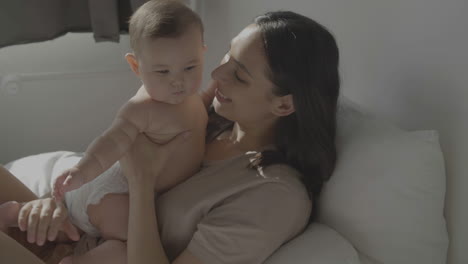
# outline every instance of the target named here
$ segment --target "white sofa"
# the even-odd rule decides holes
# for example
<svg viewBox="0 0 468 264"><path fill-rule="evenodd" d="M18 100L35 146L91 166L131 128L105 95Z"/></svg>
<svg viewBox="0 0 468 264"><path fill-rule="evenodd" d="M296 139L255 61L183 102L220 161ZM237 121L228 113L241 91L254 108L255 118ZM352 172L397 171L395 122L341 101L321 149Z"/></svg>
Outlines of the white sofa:
<svg viewBox="0 0 468 264"><path fill-rule="evenodd" d="M281 248L266 262L270 264L290 263L297 264L337 264L342 263L353 264L357 263L368 264L442 264L447 262L448 238L446 223L443 213L445 193L445 177L444 160L436 131L404 131L384 121L373 117L348 100L342 100L338 115L338 132L337 137L338 161L334 174L324 187L319 204L319 223L311 224L304 233Z"/></svg>
<svg viewBox="0 0 468 264"><path fill-rule="evenodd" d="M267 260L266 264L358 264L394 264L441 264L446 263L448 237L443 211L445 192L445 179L444 162L436 131L425 131L407 132L369 115L347 100L342 100L338 114L338 130L337 137L338 159L337 166L332 177L325 185L319 203L319 222L311 224L302 234L284 245ZM53 152L24 158L5 165L37 194L41 195L49 191L47 181L42 178L57 173L62 169L55 166L57 161L70 153L68 152ZM35 171L43 171L43 177L30 175L31 166L35 166Z"/></svg>

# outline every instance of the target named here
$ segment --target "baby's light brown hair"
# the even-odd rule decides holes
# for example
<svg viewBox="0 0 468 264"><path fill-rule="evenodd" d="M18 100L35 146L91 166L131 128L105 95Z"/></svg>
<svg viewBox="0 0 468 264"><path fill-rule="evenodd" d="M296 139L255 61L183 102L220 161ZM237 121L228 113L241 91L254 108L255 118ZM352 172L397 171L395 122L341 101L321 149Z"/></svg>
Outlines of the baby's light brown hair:
<svg viewBox="0 0 468 264"><path fill-rule="evenodd" d="M132 16L129 23L130 44L132 49L137 53L139 49L141 41L154 39L162 37L175 38L183 34L191 25L197 25L200 29L203 41L203 34L204 30L202 22L199 16L191 9L180 0L150 0L141 6Z"/></svg>

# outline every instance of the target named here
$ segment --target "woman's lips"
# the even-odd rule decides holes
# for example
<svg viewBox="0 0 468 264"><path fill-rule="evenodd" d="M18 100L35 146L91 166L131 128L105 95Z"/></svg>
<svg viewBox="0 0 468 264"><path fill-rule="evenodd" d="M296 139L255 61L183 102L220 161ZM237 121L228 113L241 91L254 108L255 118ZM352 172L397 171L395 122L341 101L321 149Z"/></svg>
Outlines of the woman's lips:
<svg viewBox="0 0 468 264"><path fill-rule="evenodd" d="M215 96L218 101L222 103L225 103L232 102L232 100L221 93L221 92L217 87L215 91Z"/></svg>

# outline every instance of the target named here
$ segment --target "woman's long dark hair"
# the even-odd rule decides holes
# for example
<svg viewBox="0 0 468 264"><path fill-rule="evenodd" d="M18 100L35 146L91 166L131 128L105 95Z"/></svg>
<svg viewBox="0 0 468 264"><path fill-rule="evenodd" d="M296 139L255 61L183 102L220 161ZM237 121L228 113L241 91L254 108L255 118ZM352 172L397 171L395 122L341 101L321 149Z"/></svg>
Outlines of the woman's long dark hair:
<svg viewBox="0 0 468 264"><path fill-rule="evenodd" d="M262 34L265 52L269 65L267 75L275 86L273 92L276 96L292 95L295 109L295 113L279 118L275 130L275 143L279 152L263 151L253 163L254 168L280 163L285 163L299 170L303 176L302 180L309 192L314 204L314 208L311 220L315 218L317 211L316 204L324 181L328 180L334 170L336 159L335 137L336 131L336 113L340 82L338 70L339 56L338 48L334 37L321 25L309 18L292 12L282 11L265 13L254 20ZM231 122L224 122L219 116L211 114L207 135L211 134L214 128L219 131L233 126Z"/></svg>

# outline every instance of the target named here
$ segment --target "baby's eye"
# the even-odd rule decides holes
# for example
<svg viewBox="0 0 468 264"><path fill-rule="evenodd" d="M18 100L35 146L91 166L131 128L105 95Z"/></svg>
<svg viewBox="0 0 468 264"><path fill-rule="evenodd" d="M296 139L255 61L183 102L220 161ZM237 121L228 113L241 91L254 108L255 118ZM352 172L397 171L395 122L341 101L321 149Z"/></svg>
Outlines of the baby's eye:
<svg viewBox="0 0 468 264"><path fill-rule="evenodd" d="M186 71L189 71L195 68L196 66L195 64L194 66L190 66L185 68Z"/></svg>
<svg viewBox="0 0 468 264"><path fill-rule="evenodd" d="M169 72L169 70L156 70L158 71L154 71L161 74L168 74Z"/></svg>

